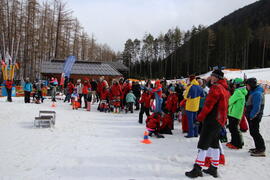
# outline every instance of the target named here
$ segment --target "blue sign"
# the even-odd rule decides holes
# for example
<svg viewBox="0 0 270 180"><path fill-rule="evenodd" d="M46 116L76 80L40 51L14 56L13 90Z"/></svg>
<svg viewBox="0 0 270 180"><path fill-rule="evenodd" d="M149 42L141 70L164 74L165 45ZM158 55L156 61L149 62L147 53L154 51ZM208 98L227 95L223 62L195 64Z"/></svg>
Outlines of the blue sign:
<svg viewBox="0 0 270 180"><path fill-rule="evenodd" d="M76 57L74 56L69 56L66 60L64 66L64 72L63 70L64 74L65 78L67 76L69 79L71 72L72 68L76 60Z"/></svg>

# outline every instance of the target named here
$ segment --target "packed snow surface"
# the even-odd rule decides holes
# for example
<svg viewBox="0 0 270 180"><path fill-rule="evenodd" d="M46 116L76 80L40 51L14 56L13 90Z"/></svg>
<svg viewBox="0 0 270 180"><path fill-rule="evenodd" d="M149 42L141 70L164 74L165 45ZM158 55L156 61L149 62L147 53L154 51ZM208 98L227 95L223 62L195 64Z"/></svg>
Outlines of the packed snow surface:
<svg viewBox="0 0 270 180"><path fill-rule="evenodd" d="M6 102L6 97L1 97L0 102L0 180L54 180L58 179L69 180L85 179L86 180L171 180L190 179L184 176L185 171L191 170L197 154L197 147L198 138L186 139L181 131L181 125L175 120L175 129L172 135L165 135L165 139L150 138L153 143L147 145L140 142L143 138L143 134L145 130L145 124L142 125L138 123L138 112L131 114L119 114L103 113L97 112L97 105L93 105L91 112L86 111L83 109L73 110L69 104L58 101L55 108L52 108L50 100L45 100L45 104L24 104L23 98L14 98L12 103ZM270 167L269 149L270 137L270 95L266 95L266 104L263 118L261 124L261 132L264 138L267 150L266 157L251 157L248 152L248 148L253 148L254 144L252 139L248 132L244 134L244 140L245 144L242 150L231 150L224 146L226 161L226 165L219 168L220 179L255 180L253 179L268 180L270 176L269 166ZM33 126L35 117L40 110L52 110L56 111L56 123L55 128L36 128ZM225 75L228 79L238 77L243 77L245 72L248 77L254 77L265 81L270 79L270 69L254 69L256 70L234 71L225 71ZM204 175L203 179L215 179L207 175ZM230 135L228 132L228 137L230 140ZM209 73L203 76L209 76Z"/></svg>
<svg viewBox="0 0 270 180"><path fill-rule="evenodd" d="M180 124L175 122L175 130L173 135L165 135L164 139L149 138L154 142L148 145L140 143L143 137L145 126L138 123L138 112L131 114L117 114L101 113L96 111L97 105L92 106L92 111L88 112L83 109L73 111L68 103L58 102L56 107L52 109L50 100L45 100L45 104L24 104L23 98L13 98L14 102L10 103L6 102L6 98L0 98L0 104L1 108L0 115L0 180L38 180L56 179L121 180L173 180L186 179L184 172L191 169L197 154L196 146L199 138L186 139L180 130ZM243 149L239 150L231 150L224 146L226 158L226 165L219 168L219 172L222 179L269 179L270 175L269 166L270 166L269 151L267 149L267 157L252 157L247 153L248 149L253 147L253 141L249 134L245 132L244 137L245 145ZM56 128L33 128L34 117L38 115L39 110L56 110ZM263 117L261 125L261 130L268 149L270 139L269 135L270 117ZM265 115L270 115L269 105L270 96L267 95L265 111Z"/></svg>

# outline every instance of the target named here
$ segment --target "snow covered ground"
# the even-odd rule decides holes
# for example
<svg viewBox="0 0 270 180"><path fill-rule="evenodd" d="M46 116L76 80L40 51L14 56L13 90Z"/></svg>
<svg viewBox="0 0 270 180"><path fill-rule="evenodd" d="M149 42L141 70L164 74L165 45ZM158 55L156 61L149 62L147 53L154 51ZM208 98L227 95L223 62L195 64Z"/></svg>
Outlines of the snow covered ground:
<svg viewBox="0 0 270 180"><path fill-rule="evenodd" d="M150 138L154 142L149 145L140 143L143 137L143 133L145 129L145 125L138 124L138 112L131 114L109 114L101 113L96 111L96 106L93 106L92 111L88 112L84 110L72 110L69 104L58 101L56 108L52 108L48 99L44 104L24 104L23 98L13 98L13 103L4 102L6 98L0 98L0 175L0 180L52 180L59 179L68 180L72 179L103 180L173 180L186 179L184 172L191 169L197 153L196 147L198 138L190 139L186 139L180 130L179 122L175 122L175 126L174 135L166 135L164 139ZM221 179L257 179L264 180L269 179L270 175L269 167L270 165L269 153L270 133L270 117L264 117L261 124L261 130L267 146L267 157L263 158L253 157L249 156L248 149L253 147L253 141L248 133L244 134L245 145L243 149L239 150L230 150L224 147L226 155L226 165L219 168ZM33 127L34 117L38 115L38 110L54 110L57 112L56 119L56 126L52 129L41 129ZM265 115L270 115L270 96L268 95L266 101ZM202 179L212 179L209 175Z"/></svg>

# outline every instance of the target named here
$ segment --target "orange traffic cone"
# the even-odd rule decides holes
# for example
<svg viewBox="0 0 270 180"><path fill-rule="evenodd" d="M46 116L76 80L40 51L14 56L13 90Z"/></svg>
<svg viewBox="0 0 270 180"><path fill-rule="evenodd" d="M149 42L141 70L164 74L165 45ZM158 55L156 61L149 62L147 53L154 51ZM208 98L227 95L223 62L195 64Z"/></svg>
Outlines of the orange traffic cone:
<svg viewBox="0 0 270 180"><path fill-rule="evenodd" d="M51 106L52 107L56 107L56 105L54 101Z"/></svg>
<svg viewBox="0 0 270 180"><path fill-rule="evenodd" d="M146 130L144 133L144 139L140 142L146 144L151 144L152 143L148 138L148 133Z"/></svg>

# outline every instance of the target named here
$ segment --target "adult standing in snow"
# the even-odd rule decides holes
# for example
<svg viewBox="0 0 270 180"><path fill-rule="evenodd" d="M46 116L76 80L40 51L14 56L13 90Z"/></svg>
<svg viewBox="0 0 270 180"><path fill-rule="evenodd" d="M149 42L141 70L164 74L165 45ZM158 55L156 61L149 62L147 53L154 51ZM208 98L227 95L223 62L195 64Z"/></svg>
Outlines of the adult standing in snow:
<svg viewBox="0 0 270 180"><path fill-rule="evenodd" d="M203 90L196 79L195 80L195 76L190 76L190 84L187 88L184 94L184 98L186 99L186 103L185 108L188 120L188 135L184 137L190 138L199 136L198 135L198 125L195 123L198 110L199 110L200 100L201 97L204 97Z"/></svg>
<svg viewBox="0 0 270 180"><path fill-rule="evenodd" d="M162 101L163 103L162 94L162 86L160 82L160 80L156 80L154 89L152 89L152 93L153 93L155 97L156 107L154 111L155 112L162 113Z"/></svg>
<svg viewBox="0 0 270 180"><path fill-rule="evenodd" d="M202 166L204 166L206 156L208 148L211 148L211 157L212 161L210 167L203 171L204 172L213 176L214 177L218 177L217 173L217 169L219 164L220 151L219 146L219 137L222 125L223 127L227 120L228 105L229 93L227 89L228 87L226 80L223 79L224 73L220 70L214 70L211 75L211 85L209 93L206 98L204 106L197 119L199 122L203 122L202 128L199 141L197 146L199 151L193 169L190 171L185 173L185 175L191 178L195 178L201 176L202 176L202 171Z"/></svg>
<svg viewBox="0 0 270 180"><path fill-rule="evenodd" d="M232 149L241 149L244 143L242 137L241 132L239 129L239 124L244 112L245 102L245 98L248 93L245 86L244 81L244 80L240 78L236 78L233 82L234 90L235 88L233 95L230 97L229 102L228 116L229 122L229 129L231 133L231 142L227 143L226 146Z"/></svg>
<svg viewBox="0 0 270 180"><path fill-rule="evenodd" d="M27 77L26 79L23 88L24 86L23 90L24 88L24 99L25 103L30 103L30 95L32 91L32 87L33 89L32 84L33 83L31 83L29 78Z"/></svg>
<svg viewBox="0 0 270 180"><path fill-rule="evenodd" d="M259 130L260 126L260 124L263 114L265 97L264 99L264 92L263 88L259 85L257 83L257 79L255 78L250 78L246 80L246 85L249 92L249 96L246 105L246 116L248 120L250 132L255 144L255 148L250 149L249 151L251 154L251 156L265 156L265 149L266 149L264 140Z"/></svg>

